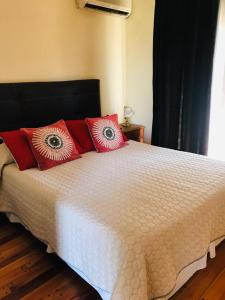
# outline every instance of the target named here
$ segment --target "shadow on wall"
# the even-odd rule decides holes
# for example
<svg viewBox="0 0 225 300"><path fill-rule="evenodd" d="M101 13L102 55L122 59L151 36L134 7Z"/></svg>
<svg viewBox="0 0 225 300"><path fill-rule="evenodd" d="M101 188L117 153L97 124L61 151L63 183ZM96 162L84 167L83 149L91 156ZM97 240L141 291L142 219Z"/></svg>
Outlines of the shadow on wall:
<svg viewBox="0 0 225 300"><path fill-rule="evenodd" d="M153 55L153 37L154 15L155 0L147 0L145 1L133 0L133 9L132 14L128 19L126 23L126 104L130 106L134 109L135 113L134 117L132 117L132 121L136 123L145 125L146 129L145 142L151 142L152 120L153 93L152 88L152 75L153 63L152 59Z"/></svg>
<svg viewBox="0 0 225 300"><path fill-rule="evenodd" d="M101 80L101 106L103 115L114 113L118 113L121 120L122 119L124 94L124 44L124 19L117 16L107 14L88 10L84 10L78 9L74 1L67 1L70 5L69 10L63 10L60 6L57 8L58 44L60 65L59 66L61 74L65 66L69 69L72 67L75 74L70 74L70 78L82 79L85 78L97 78ZM71 19L68 18L68 11L71 11ZM66 32L63 28L71 28ZM73 41L72 46L70 41Z"/></svg>
<svg viewBox="0 0 225 300"><path fill-rule="evenodd" d="M1 64L0 77L0 82L42 81L97 78L101 79L101 89L102 113L107 114L117 112L122 116L123 102L124 98L123 94L124 86L124 41L123 20L118 17L90 11L77 9L76 4L74 0L45 0L43 3L38 0L23 0L16 2L13 0L9 0L0 3L0 39L5 42L1 44L0 66Z"/></svg>

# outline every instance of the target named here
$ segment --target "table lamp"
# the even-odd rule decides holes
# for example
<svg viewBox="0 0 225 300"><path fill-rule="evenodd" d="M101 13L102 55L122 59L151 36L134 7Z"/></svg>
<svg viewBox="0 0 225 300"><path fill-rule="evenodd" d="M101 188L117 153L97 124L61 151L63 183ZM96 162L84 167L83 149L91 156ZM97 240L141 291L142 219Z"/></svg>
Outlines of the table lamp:
<svg viewBox="0 0 225 300"><path fill-rule="evenodd" d="M134 115L134 111L133 111L132 107L128 106L124 106L124 116L125 122L123 124L124 127L128 127L130 125L129 121L129 117L130 118Z"/></svg>

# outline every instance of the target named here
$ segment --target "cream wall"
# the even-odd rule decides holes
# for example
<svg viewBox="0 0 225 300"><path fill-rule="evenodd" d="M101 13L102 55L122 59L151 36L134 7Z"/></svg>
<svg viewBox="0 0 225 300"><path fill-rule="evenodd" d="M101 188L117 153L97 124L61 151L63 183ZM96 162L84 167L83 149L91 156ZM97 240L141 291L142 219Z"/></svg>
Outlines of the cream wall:
<svg viewBox="0 0 225 300"><path fill-rule="evenodd" d="M125 95L126 104L132 106L136 114L132 117L132 121L146 126L145 140L149 143L151 139L152 123L152 107L153 103L152 80L152 71L153 41L154 8L155 2L154 0L146 0L142 1L138 0L133 0L133 11L126 23L126 97Z"/></svg>
<svg viewBox="0 0 225 300"><path fill-rule="evenodd" d="M102 113L106 114L115 112L119 112L121 117L124 95L124 70L123 66L124 56L124 41L123 20L118 17L86 11L77 10L74 0L0 0L0 39L1 43L0 52L0 82L43 81L93 78L97 78L101 79L101 89Z"/></svg>
<svg viewBox="0 0 225 300"><path fill-rule="evenodd" d="M75 4L75 0L0 0L0 82L42 81L96 78L101 79L101 93L102 115L118 112L121 120L124 104L132 105L136 113L131 121L146 125L146 141L150 141L152 116L152 47L154 0L147 0L143 1L133 0L133 11L131 16L126 20L120 17L86 10L78 10Z"/></svg>

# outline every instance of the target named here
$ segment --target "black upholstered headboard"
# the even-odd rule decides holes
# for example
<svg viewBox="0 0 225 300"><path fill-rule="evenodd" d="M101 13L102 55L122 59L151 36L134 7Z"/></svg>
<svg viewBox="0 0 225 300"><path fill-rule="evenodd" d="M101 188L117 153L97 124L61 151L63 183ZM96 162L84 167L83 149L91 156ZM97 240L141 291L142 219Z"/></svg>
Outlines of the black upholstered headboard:
<svg viewBox="0 0 225 300"><path fill-rule="evenodd" d="M0 84L0 131L5 131L17 129L24 127L37 127L47 125L61 119L82 119L86 117L96 117L101 115L100 103L99 80L77 80L73 81L47 82L21 83L4 83Z"/></svg>

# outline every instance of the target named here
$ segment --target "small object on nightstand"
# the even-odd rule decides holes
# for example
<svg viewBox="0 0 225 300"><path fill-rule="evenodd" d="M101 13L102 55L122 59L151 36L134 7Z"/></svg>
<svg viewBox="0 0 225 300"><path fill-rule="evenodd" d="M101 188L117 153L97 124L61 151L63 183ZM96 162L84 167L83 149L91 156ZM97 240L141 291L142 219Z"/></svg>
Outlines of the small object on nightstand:
<svg viewBox="0 0 225 300"><path fill-rule="evenodd" d="M121 125L124 127L128 127L130 126L129 119L130 118L134 115L134 111L133 111L132 107L128 106L124 106L124 116L125 122Z"/></svg>
<svg viewBox="0 0 225 300"><path fill-rule="evenodd" d="M125 127L122 125L121 124L121 129L124 134L125 134L128 139L136 141L143 143L144 141L144 131L145 127L143 125L131 124L129 126Z"/></svg>

